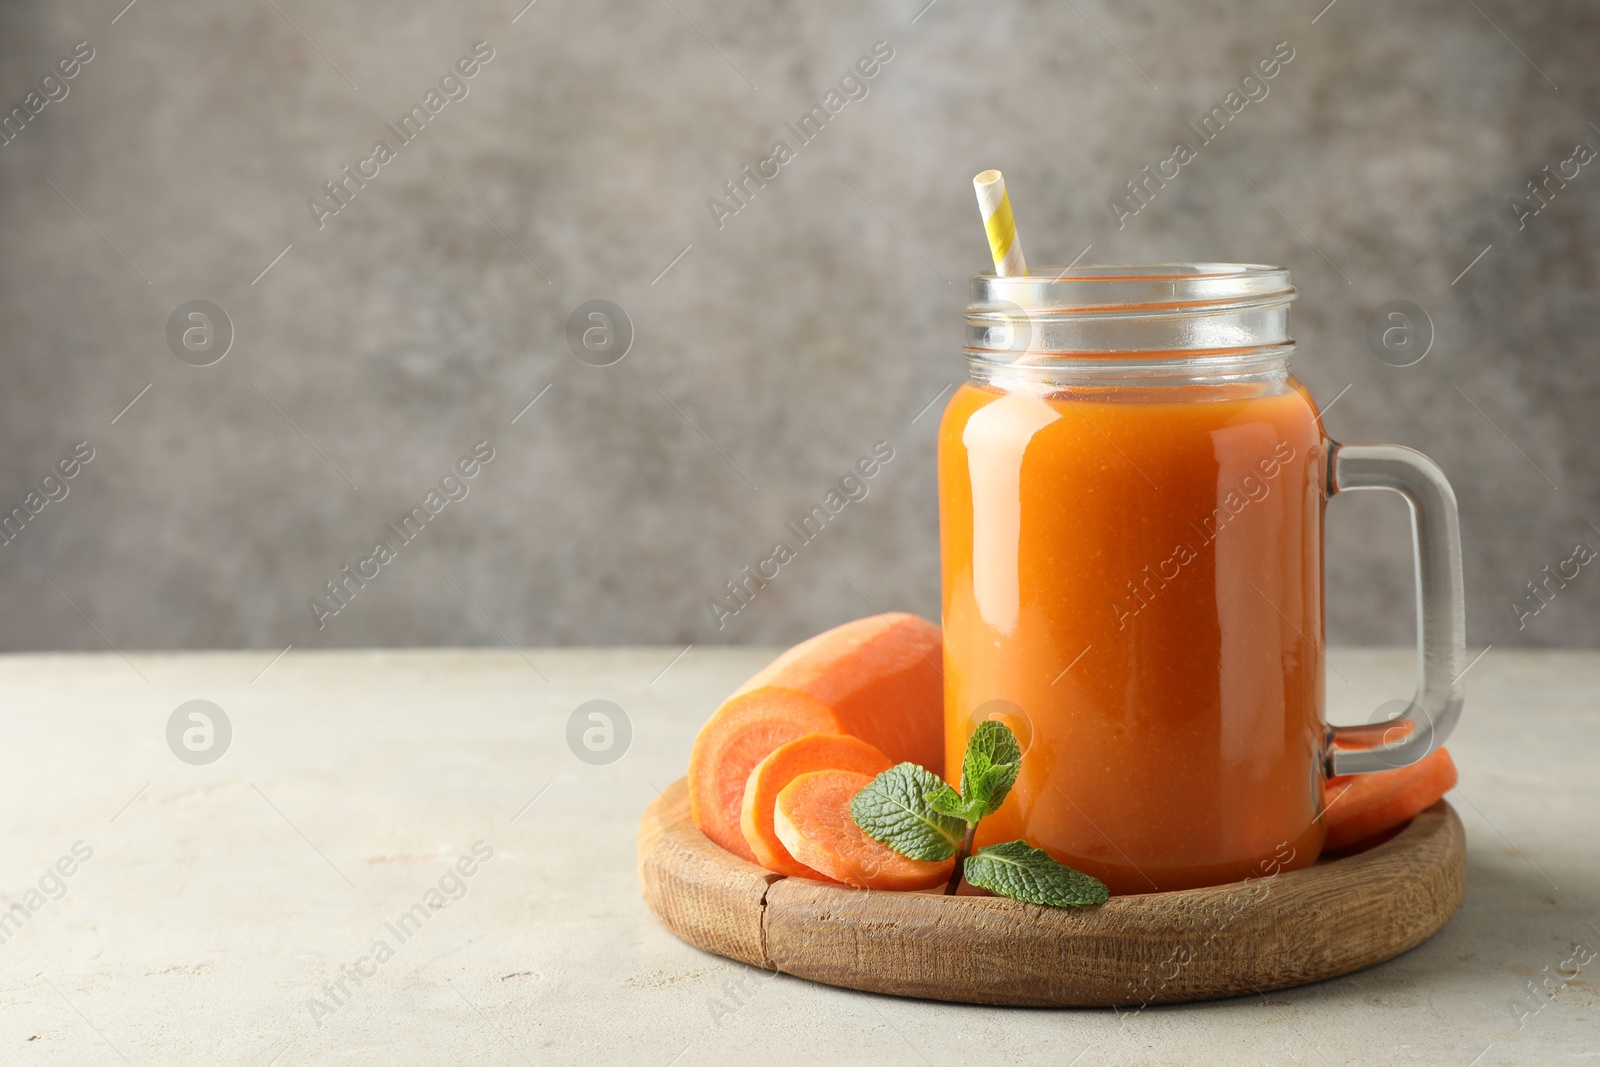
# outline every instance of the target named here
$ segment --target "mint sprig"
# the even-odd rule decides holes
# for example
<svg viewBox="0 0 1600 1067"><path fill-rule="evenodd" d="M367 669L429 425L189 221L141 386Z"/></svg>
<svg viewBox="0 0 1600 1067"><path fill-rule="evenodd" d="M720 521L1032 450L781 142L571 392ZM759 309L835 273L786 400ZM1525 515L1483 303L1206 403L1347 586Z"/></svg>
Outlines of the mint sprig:
<svg viewBox="0 0 1600 1067"><path fill-rule="evenodd" d="M941 789L954 793L935 774L916 764L905 761L879 775L852 799L850 807L853 820L867 835L908 858L927 861L943 861L957 854L967 827L963 820L934 809L927 800L929 794Z"/></svg>
<svg viewBox="0 0 1600 1067"><path fill-rule="evenodd" d="M955 895L963 876L974 885L1011 898L1051 907L1076 907L1103 903L1110 896L1107 887L1095 878L1059 863L1043 851L1020 840L971 850L979 821L1000 808L1019 776L1022 754L1013 732L1002 722L988 719L973 731L964 754L959 792L927 769L906 761L880 774L851 800L851 815L857 826L870 837L910 859L936 862L956 857L946 894Z"/></svg>
<svg viewBox="0 0 1600 1067"><path fill-rule="evenodd" d="M975 729L969 740L963 761L961 794L969 809L968 820L975 825L978 819L993 813L999 808L1017 780L1022 757L1021 751L1014 734L1003 722L987 719Z"/></svg>

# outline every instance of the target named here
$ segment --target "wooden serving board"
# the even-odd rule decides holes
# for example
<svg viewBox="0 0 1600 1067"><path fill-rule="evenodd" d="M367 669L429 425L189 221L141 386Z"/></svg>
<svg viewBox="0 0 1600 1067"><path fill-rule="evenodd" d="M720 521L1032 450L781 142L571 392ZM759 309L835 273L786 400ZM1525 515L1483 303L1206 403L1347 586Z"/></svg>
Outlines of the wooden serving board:
<svg viewBox="0 0 1600 1067"><path fill-rule="evenodd" d="M644 898L659 920L689 944L754 966L863 991L982 1004L1033 1006L1130 1006L1211 999L1297 986L1344 975L1394 957L1426 940L1453 915L1465 891L1465 839L1459 817L1441 800L1397 832L1360 851L1323 859L1311 867L1249 882L1187 891L1116 897L1094 909L1052 909L998 897L869 891L771 873L712 844L689 820L686 783L681 779L652 802L638 827L639 871Z"/></svg>

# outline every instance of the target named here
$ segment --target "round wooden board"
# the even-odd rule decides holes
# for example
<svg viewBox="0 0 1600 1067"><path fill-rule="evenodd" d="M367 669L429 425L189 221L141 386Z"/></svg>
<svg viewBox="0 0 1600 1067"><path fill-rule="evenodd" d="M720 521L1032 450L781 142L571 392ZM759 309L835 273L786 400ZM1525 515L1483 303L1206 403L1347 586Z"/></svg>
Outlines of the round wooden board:
<svg viewBox="0 0 1600 1067"><path fill-rule="evenodd" d="M639 871L644 898L659 920L689 944L754 966L863 991L981 1004L1032 1006L1125 1006L1211 999L1298 986L1347 974L1391 958L1421 943L1445 924L1463 898L1465 872L1465 834L1454 810L1441 800L1394 834L1364 849L1256 881L1195 890L1117 897L1094 909L1051 909L998 897L868 891L771 873L713 845L688 819L687 784L681 779L649 806L638 829Z"/></svg>

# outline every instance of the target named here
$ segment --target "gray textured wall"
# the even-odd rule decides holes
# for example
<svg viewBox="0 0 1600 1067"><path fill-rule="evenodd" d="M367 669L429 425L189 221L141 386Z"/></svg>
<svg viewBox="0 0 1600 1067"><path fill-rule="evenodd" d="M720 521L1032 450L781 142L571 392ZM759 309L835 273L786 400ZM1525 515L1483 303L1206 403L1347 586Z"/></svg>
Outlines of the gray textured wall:
<svg viewBox="0 0 1600 1067"><path fill-rule="evenodd" d="M986 263L969 180L983 166L1006 170L1031 260L1227 259L1284 263L1295 271L1297 371L1331 410L1328 425L1342 439L1403 441L1443 464L1461 499L1474 642L1592 645L1600 634L1600 576L1587 569L1521 630L1512 603L1581 539L1600 547L1594 337L1600 162L1589 164L1519 231L1512 207L1529 178L1599 141L1600 18L1592 4L1349 0L1284 3L971 3L921 0L727 7L696 0L537 0L440 4L245 0L226 4L70 0L0 7L0 106L15 107L81 39L95 55L0 153L0 320L4 325L0 502L9 509L82 439L95 456L0 554L0 646L8 649L482 643L789 641L878 605L938 614L933 412L913 418L964 371L957 351L965 276ZM1406 524L1399 501L1372 494L1337 502L1330 517L1330 635L1349 642L1406 641L1412 624ZM705 604L879 439L896 451L870 489L720 633ZM495 456L435 521L319 632L305 603L484 438ZM1106 202L1282 40L1295 57L1151 204L1119 228ZM750 203L718 228L705 201L776 140L880 39L894 58ZM481 39L494 58L320 230L306 204ZM1425 306L1438 333L1428 358L1407 369L1381 364L1363 340L1369 312L1396 297ZM602 297L626 308L637 334L625 360L600 369L574 358L563 333L575 306ZM166 343L168 316L191 298L220 304L236 332L227 357L206 368L181 363Z"/></svg>

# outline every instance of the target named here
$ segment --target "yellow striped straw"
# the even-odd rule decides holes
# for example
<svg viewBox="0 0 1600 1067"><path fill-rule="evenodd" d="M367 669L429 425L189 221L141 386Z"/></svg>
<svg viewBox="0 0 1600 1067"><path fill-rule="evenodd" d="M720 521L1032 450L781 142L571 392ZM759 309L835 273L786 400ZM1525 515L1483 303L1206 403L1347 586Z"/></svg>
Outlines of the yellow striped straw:
<svg viewBox="0 0 1600 1067"><path fill-rule="evenodd" d="M1028 273L1009 198L1001 171L992 169L978 174L974 179L974 187L986 230L997 276L1020 276Z"/></svg>

